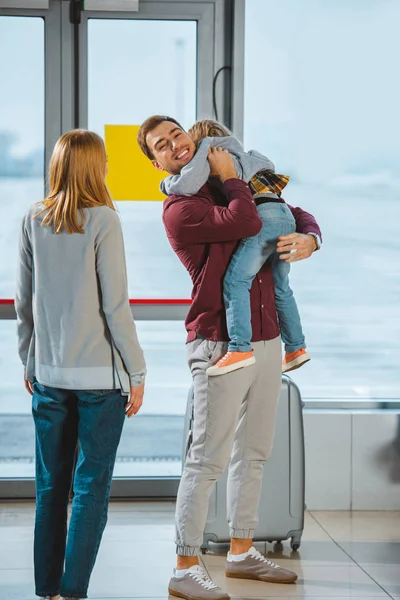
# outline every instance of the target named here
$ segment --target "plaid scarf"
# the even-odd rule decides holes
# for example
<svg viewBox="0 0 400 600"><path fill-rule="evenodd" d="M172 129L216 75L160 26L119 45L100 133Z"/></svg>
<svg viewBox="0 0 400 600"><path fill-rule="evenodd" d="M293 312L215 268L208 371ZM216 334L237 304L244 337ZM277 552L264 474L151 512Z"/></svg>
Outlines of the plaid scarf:
<svg viewBox="0 0 400 600"><path fill-rule="evenodd" d="M280 197L281 196L281 192L286 186L289 181L290 177L286 175L278 174L270 170L263 170L255 174L249 182L249 186L254 196L255 195L271 192Z"/></svg>

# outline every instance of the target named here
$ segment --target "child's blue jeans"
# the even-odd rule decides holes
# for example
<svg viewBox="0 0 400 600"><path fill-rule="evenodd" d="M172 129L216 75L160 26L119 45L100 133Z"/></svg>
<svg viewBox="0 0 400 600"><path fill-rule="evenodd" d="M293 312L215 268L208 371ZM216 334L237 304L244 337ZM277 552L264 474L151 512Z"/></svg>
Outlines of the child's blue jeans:
<svg viewBox="0 0 400 600"><path fill-rule="evenodd" d="M250 290L255 276L267 260L271 261L275 290L276 305L282 338L287 352L293 352L305 347L305 340L302 330L300 317L294 296L289 284L289 277L290 265L280 259L276 249L278 237L295 232L295 220L289 208L285 203L277 202L266 202L258 206L258 211L263 223L262 229L258 235L241 241L237 250L233 255L224 280L224 296L227 319L227 327L230 340L228 348L231 351L251 351L252 347L251 343L252 331L251 325Z"/></svg>
<svg viewBox="0 0 400 600"><path fill-rule="evenodd" d="M125 417L126 397L122 396L119 390L76 390L54 389L35 382L32 409L36 431L36 510L34 554L36 594L43 597L59 595L69 598L86 598L89 581L106 523L110 488L115 459ZM73 470L75 451L79 440L79 451L73 485L72 513L67 533L67 510Z"/></svg>

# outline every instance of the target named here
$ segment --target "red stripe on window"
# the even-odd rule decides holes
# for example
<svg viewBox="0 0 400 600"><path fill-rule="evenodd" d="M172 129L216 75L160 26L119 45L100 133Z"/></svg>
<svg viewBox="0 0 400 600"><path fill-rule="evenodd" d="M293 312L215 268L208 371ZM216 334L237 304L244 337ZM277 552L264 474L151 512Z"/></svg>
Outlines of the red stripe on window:
<svg viewBox="0 0 400 600"><path fill-rule="evenodd" d="M137 304L158 305L191 305L191 299L130 299L129 302L133 305ZM12 299L0 299L0 305L14 305L14 300Z"/></svg>

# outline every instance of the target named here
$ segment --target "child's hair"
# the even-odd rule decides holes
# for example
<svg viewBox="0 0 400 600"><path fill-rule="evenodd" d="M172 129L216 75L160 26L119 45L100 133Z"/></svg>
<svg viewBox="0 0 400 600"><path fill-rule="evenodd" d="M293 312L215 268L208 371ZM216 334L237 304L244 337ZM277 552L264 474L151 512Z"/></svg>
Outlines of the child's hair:
<svg viewBox="0 0 400 600"><path fill-rule="evenodd" d="M216 121L207 119L196 122L188 131L188 134L196 144L200 141L205 137L222 137L231 136L232 132L224 126Z"/></svg>
<svg viewBox="0 0 400 600"><path fill-rule="evenodd" d="M38 213L36 217L43 215L42 226L53 227L56 234L60 234L63 230L70 234L75 233L83 233L85 221L84 208L100 206L105 205L116 210L105 182L107 158L104 142L95 132L77 129L64 134L59 139L56 144L51 158L49 170L49 193L43 203L45 208Z"/></svg>

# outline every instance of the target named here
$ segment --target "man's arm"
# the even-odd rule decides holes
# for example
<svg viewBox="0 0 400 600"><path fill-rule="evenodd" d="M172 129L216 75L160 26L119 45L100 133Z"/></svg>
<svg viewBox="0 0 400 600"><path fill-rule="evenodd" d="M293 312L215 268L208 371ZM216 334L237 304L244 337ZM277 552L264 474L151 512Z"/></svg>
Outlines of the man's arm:
<svg viewBox="0 0 400 600"><path fill-rule="evenodd" d="M321 231L314 217L309 213L298 207L295 208L288 205L296 221L296 233L285 236L281 236L277 246L277 250L280 254L280 259L289 263L298 261L310 257L314 252L320 248L321 242Z"/></svg>
<svg viewBox="0 0 400 600"><path fill-rule="evenodd" d="M248 185L237 178L233 157L226 151L219 147L209 148L208 157L211 175L219 177L224 187L228 200L228 207L216 206L211 198L202 196L183 197L171 203L164 213L163 218L165 226L174 239L179 243L188 244L233 241L254 236L261 230L262 223Z"/></svg>
<svg viewBox="0 0 400 600"><path fill-rule="evenodd" d="M165 210L163 218L165 226L176 241L183 244L192 243L206 243L232 241L254 236L258 234L263 226L251 193L247 184L239 179L230 178L223 183L229 203L227 207L216 206L211 199L195 195L178 199Z"/></svg>
<svg viewBox="0 0 400 600"><path fill-rule="evenodd" d="M304 234L308 234L312 233L318 235L320 239L322 239L321 232L319 227L313 215L305 211L299 207L293 207L288 205L295 219L296 223L296 232Z"/></svg>

